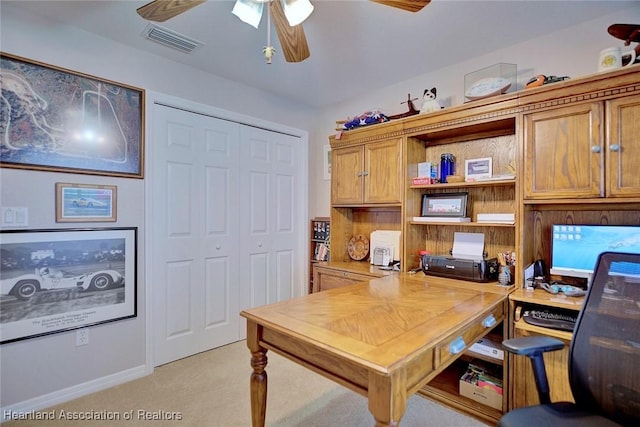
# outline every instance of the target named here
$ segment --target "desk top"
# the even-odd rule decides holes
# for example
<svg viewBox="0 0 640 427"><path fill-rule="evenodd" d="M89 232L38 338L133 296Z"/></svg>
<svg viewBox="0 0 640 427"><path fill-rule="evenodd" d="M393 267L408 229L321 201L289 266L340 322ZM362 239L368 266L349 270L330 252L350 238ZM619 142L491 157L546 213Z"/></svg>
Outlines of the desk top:
<svg viewBox="0 0 640 427"><path fill-rule="evenodd" d="M505 301L511 289L489 284L477 284L437 277L421 277L404 274L398 274L340 288L333 289L243 311L241 315L259 325L290 337L321 352L327 352L354 363L386 374L407 359L450 338L451 334L477 324L489 313Z"/></svg>

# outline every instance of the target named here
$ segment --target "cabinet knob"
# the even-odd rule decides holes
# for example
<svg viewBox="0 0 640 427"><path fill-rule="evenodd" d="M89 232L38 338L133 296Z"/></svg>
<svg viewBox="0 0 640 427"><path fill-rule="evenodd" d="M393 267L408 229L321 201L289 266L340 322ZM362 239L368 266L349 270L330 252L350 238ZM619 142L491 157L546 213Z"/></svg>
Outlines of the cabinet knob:
<svg viewBox="0 0 640 427"><path fill-rule="evenodd" d="M466 346L464 339L460 336L450 343L449 348L449 353L452 354L457 354L464 350Z"/></svg>
<svg viewBox="0 0 640 427"><path fill-rule="evenodd" d="M216 249L218 250L222 247L220 245L216 245Z"/></svg>
<svg viewBox="0 0 640 427"><path fill-rule="evenodd" d="M258 242L258 247L262 247L262 242Z"/></svg>
<svg viewBox="0 0 640 427"><path fill-rule="evenodd" d="M370 175L369 174L368 171L364 171L363 175L366 176Z"/></svg>
<svg viewBox="0 0 640 427"><path fill-rule="evenodd" d="M491 314L485 318L482 322L483 327L488 328L494 326L497 322L493 314Z"/></svg>
<svg viewBox="0 0 640 427"><path fill-rule="evenodd" d="M601 147L596 145L592 146L591 149L592 153L600 153L601 151Z"/></svg>
<svg viewBox="0 0 640 427"><path fill-rule="evenodd" d="M364 174L361 172L357 172L356 175L358 177L360 177Z"/></svg>
<svg viewBox="0 0 640 427"><path fill-rule="evenodd" d="M613 144L609 146L610 150L610 151L615 152L619 151L620 148L618 144Z"/></svg>

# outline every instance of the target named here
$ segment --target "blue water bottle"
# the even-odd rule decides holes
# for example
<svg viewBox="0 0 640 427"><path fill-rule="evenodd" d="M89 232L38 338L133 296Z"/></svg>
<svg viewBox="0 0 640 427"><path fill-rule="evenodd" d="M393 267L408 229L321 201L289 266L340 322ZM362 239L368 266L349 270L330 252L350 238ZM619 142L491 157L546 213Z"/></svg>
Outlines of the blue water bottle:
<svg viewBox="0 0 640 427"><path fill-rule="evenodd" d="M447 183L447 176L455 174L455 156L450 153L445 153L441 155L440 172L440 179L441 183Z"/></svg>

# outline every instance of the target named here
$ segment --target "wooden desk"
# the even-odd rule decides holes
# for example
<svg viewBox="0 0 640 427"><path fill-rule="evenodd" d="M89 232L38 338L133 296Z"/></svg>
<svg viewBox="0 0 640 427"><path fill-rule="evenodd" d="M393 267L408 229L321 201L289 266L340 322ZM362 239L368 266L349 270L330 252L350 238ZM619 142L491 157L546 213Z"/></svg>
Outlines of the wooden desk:
<svg viewBox="0 0 640 427"><path fill-rule="evenodd" d="M374 417L376 426L398 426L405 411L407 398L457 359L467 347L485 335L505 318L508 291L492 284L481 285L435 277L423 278L402 274L320 292L282 302L246 310L240 314L247 319L247 344L251 352L251 400L253 427L264 426L266 406L267 380L267 350L272 350L368 398L370 411ZM450 352L450 346L460 336L466 343L463 348ZM483 325L483 321L492 315L495 320L495 324Z"/></svg>

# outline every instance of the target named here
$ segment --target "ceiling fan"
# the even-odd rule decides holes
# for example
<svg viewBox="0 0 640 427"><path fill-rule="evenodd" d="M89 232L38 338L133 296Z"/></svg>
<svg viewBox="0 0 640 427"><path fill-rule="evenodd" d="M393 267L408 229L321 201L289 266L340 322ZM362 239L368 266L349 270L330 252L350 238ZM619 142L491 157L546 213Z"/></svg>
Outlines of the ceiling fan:
<svg viewBox="0 0 640 427"><path fill-rule="evenodd" d="M284 56L287 62L302 62L311 55L309 49L301 22L311 14L313 7L308 0L236 0L233 12L242 20L257 28L262 12L264 3L269 3L268 14L272 17ZM137 13L145 19L157 22L162 22L181 14L205 2L207 0L154 0L137 9ZM370 0L374 2L412 12L418 12L432 0ZM264 52L268 63L270 63L270 56L274 51L272 46L266 46ZM296 9L302 11L296 15Z"/></svg>

